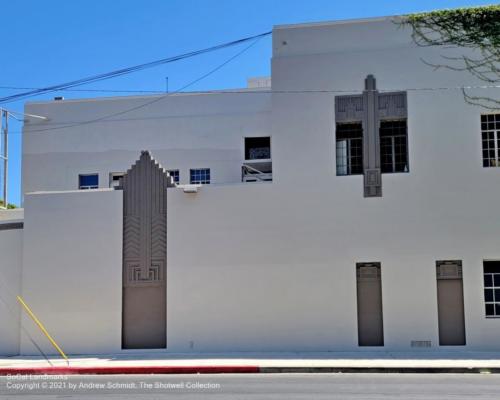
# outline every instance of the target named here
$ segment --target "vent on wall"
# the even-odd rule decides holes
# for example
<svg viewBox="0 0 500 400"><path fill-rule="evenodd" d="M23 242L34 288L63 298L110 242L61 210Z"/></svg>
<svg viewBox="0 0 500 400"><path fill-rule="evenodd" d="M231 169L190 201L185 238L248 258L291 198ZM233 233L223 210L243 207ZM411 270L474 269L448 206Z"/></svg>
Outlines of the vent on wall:
<svg viewBox="0 0 500 400"><path fill-rule="evenodd" d="M455 261L437 261L437 279L462 279L462 262L459 260Z"/></svg>
<svg viewBox="0 0 500 400"><path fill-rule="evenodd" d="M413 340L411 342L411 347L414 348L430 348L431 346L431 341Z"/></svg>

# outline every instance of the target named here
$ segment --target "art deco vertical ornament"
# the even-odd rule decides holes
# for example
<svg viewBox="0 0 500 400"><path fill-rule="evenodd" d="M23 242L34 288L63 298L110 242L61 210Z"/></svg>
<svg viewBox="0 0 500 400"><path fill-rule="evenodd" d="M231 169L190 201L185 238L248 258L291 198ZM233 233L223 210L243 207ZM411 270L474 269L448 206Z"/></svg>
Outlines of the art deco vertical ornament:
<svg viewBox="0 0 500 400"><path fill-rule="evenodd" d="M123 211L124 215L123 232L123 319L122 342L123 348L166 348L166 279L167 257L167 188L174 185L167 172L153 159L147 151L143 151L140 158L125 175L123 181Z"/></svg>
<svg viewBox="0 0 500 400"><path fill-rule="evenodd" d="M382 182L380 152L380 134L379 132L381 119L399 119L407 117L407 109L406 92L395 92L381 93L377 90L376 81L373 75L368 75L365 80L365 89L361 95L356 95L336 96L335 101L335 111L336 123L361 122L363 131L363 163L364 185L364 197L382 197Z"/></svg>

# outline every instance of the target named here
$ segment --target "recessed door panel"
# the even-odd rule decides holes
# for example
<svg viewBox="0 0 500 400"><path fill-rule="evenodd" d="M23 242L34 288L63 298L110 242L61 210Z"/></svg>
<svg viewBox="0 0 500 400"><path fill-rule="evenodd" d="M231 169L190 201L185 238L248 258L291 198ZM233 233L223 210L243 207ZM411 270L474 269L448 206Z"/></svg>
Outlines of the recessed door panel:
<svg viewBox="0 0 500 400"><path fill-rule="evenodd" d="M437 287L438 309L439 341L440 345L466 345L465 330L464 305L462 271L462 261L437 261Z"/></svg>
<svg viewBox="0 0 500 400"><path fill-rule="evenodd" d="M359 346L384 346L383 327L382 296L381 281L381 270L380 263L371 263L369 264L357 264L357 300L358 322L358 338Z"/></svg>

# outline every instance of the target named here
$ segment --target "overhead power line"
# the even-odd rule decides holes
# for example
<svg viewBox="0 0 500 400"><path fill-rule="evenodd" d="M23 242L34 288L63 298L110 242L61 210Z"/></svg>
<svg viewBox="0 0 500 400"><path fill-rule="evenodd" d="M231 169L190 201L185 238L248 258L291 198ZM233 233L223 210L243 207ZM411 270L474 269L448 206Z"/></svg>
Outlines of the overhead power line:
<svg viewBox="0 0 500 400"><path fill-rule="evenodd" d="M19 100L35 96L42 94L75 87L94 82L97 82L128 74L139 71L189 58L203 54L238 45L247 42L257 40L272 33L271 30L260 34L248 37L206 48L190 52L145 63L100 74L79 79L72 81L46 87L16 94L0 98L0 104Z"/></svg>
<svg viewBox="0 0 500 400"><path fill-rule="evenodd" d="M361 89L327 89L277 90L272 90L265 87L259 87L261 88L249 89L208 90L203 91L181 92L177 91L174 93L201 94L250 94L289 93L293 94L298 93L352 93L359 92ZM500 88L500 85L478 85L476 86L461 86L439 87L422 87L404 88L382 89L376 89L380 92L399 91L436 91L451 90L474 89L479 89ZM90 89L61 89L56 91L73 92L85 92L108 93L134 93L163 94L166 90L134 89ZM42 89L44 88L32 87L0 86L0 89L23 90L29 90Z"/></svg>
<svg viewBox="0 0 500 400"><path fill-rule="evenodd" d="M59 89L56 91L71 92L85 92L108 93L145 93L158 94L163 93L166 91L156 90L143 90L131 89L129 90L123 89L68 89ZM37 87L29 87L7 86L0 86L0 89L15 90L43 90L43 88Z"/></svg>
<svg viewBox="0 0 500 400"><path fill-rule="evenodd" d="M173 95L185 94L188 95L221 95L244 94L253 95L266 94L350 94L359 92L363 89L336 90L332 89L318 90L313 89L307 90L268 90L264 89L250 90L205 91L183 92L183 90L196 83L215 72L253 46L256 42L250 45L206 74L189 83L178 90L155 97L151 100L137 106L90 120L70 122L63 125L52 127L48 127L41 129L29 129L25 133L36 133L69 128L77 126L89 124L105 120L111 122L128 120L126 118L110 119L113 117L123 115L135 110L143 108ZM500 89L500 85L480 85L476 86L461 86L439 87L419 87L379 89L377 90L382 93L400 91L445 91L471 89ZM157 117L146 117L130 118L136 120L152 120L156 119L169 118L168 116L161 116ZM20 134L23 131L12 131L8 133Z"/></svg>
<svg viewBox="0 0 500 400"><path fill-rule="evenodd" d="M179 93L216 72L244 53L252 47L265 35L264 34L253 37L253 41L247 46L211 70L188 83L177 90L154 98L137 106L132 107L110 114L93 119L72 124L67 124L59 127L31 130L28 132L43 132L49 130L55 130L90 124L109 119L109 118L125 114L148 106L163 100L168 97Z"/></svg>

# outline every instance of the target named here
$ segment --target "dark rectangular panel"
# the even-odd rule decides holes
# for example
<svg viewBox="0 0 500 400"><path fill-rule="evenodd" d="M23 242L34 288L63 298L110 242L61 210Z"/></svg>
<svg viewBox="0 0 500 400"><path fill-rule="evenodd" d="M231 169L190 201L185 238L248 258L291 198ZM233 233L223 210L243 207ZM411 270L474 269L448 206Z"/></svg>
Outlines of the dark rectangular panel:
<svg viewBox="0 0 500 400"><path fill-rule="evenodd" d="M358 340L359 346L384 346L383 325L382 296L381 281L381 268L380 263L359 263L356 265L357 285L357 301L358 323Z"/></svg>
<svg viewBox="0 0 500 400"><path fill-rule="evenodd" d="M437 273L438 320L439 336L439 343L444 346L449 345L466 345L465 329L464 306L462 271L462 261L439 261L436 263Z"/></svg>

